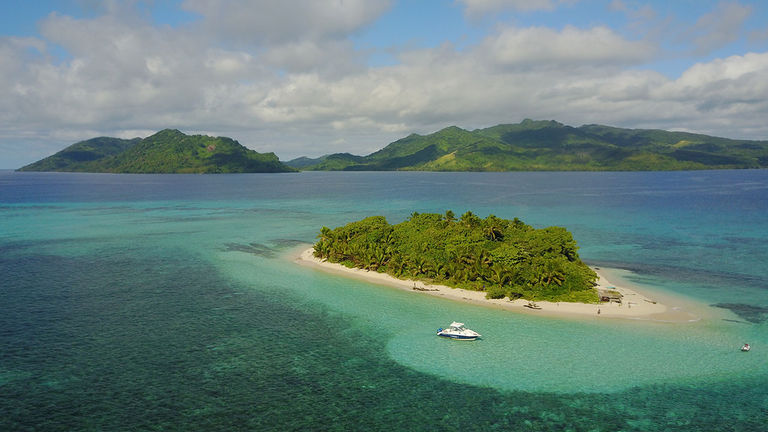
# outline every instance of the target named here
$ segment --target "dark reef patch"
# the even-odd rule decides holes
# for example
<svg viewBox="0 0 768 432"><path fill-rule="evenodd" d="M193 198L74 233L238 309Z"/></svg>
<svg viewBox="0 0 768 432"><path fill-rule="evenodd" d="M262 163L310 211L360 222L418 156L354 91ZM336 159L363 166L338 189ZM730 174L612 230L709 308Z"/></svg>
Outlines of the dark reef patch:
<svg viewBox="0 0 768 432"><path fill-rule="evenodd" d="M768 307L737 303L717 303L710 306L731 310L732 312L748 322L758 324L765 322L768 318Z"/></svg>
<svg viewBox="0 0 768 432"><path fill-rule="evenodd" d="M259 243L253 243L245 244L233 243L229 243L225 244L224 251L229 252L242 252L264 257L271 258L275 256L275 250L269 246Z"/></svg>

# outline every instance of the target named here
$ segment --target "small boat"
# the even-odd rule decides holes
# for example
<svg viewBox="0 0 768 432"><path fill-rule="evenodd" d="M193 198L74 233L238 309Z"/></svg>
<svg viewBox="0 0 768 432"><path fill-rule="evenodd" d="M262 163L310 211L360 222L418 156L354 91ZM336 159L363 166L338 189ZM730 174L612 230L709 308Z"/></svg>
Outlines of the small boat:
<svg viewBox="0 0 768 432"><path fill-rule="evenodd" d="M745 343L742 347L741 350L742 352L746 352L750 351L751 348L750 345Z"/></svg>
<svg viewBox="0 0 768 432"><path fill-rule="evenodd" d="M540 306L534 302L530 302L526 304L523 306L532 309L538 310L542 309L541 306Z"/></svg>
<svg viewBox="0 0 768 432"><path fill-rule="evenodd" d="M475 340L481 336L480 334L472 330L465 327L463 323L456 322L452 322L450 326L447 329L439 328L437 332L437 335L442 337L459 340Z"/></svg>

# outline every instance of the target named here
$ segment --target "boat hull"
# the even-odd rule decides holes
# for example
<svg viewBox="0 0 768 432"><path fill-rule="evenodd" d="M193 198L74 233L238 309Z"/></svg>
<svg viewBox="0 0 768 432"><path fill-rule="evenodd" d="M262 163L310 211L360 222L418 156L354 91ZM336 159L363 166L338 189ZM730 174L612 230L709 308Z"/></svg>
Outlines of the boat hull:
<svg viewBox="0 0 768 432"><path fill-rule="evenodd" d="M463 323L455 322L455 321L447 328L439 328L436 334L439 336L451 339L458 340L475 340L481 336L480 334L470 329L465 328Z"/></svg>
<svg viewBox="0 0 768 432"><path fill-rule="evenodd" d="M464 340L468 341L475 340L479 337L477 336L461 335L449 334L441 333L437 333L438 336L445 338L457 340Z"/></svg>

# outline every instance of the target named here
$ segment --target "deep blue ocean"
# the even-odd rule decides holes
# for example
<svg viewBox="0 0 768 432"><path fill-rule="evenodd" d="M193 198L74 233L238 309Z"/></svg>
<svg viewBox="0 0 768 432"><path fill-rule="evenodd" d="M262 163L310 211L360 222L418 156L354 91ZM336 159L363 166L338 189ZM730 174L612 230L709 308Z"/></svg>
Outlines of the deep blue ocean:
<svg viewBox="0 0 768 432"><path fill-rule="evenodd" d="M768 170L630 173L417 173L403 172L204 175L123 175L0 171L0 431L236 430L623 431L765 431L768 424ZM536 227L561 225L572 231L586 263L620 270L625 281L698 311L702 319L689 324L589 318L548 318L475 306L362 282L297 265L292 258L312 243L322 226L334 227L372 215L382 215L395 224L415 211L444 213L449 208L459 215L469 210L480 216L517 217ZM434 329L460 319L485 337L466 344L434 337ZM746 341L754 347L748 354L737 350Z"/></svg>

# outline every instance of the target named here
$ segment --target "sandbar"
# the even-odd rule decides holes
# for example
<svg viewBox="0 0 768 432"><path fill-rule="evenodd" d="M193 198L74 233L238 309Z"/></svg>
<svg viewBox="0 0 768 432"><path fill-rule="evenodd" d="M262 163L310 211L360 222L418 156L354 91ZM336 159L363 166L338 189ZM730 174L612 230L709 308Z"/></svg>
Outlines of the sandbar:
<svg viewBox="0 0 768 432"><path fill-rule="evenodd" d="M314 249L310 247L295 257L295 262L302 265L327 272L356 278L374 283L398 288L415 293L436 296L467 303L524 313L557 316L590 316L599 319L627 319L674 323L687 323L699 321L699 317L682 307L666 305L632 287L613 284L606 276L606 271L593 267L599 277L596 288L615 290L622 294L622 303L613 302L596 304L538 301L534 303L541 309L530 309L528 300L487 299L484 292L467 290L413 280L399 279L384 273L356 268L349 268L340 264L328 262L313 256Z"/></svg>

